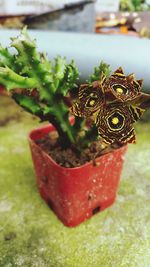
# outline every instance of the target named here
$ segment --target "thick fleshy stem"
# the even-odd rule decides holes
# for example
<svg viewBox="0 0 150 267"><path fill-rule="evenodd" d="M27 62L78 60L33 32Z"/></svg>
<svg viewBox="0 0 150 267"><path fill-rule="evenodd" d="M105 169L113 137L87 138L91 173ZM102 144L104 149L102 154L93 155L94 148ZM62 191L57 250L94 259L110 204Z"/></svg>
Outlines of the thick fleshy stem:
<svg viewBox="0 0 150 267"><path fill-rule="evenodd" d="M29 112L37 116L43 121L48 121L53 124L58 132L61 141L67 145L71 143L75 143L75 138L76 136L74 128L70 125L68 115L68 109L63 101L63 97L67 95L68 91L75 86L79 76L77 68L75 66L73 61L69 64L67 64L65 58L57 57L54 64L51 64L46 55L39 53L36 48L36 44L34 40L32 40L24 28L20 35L16 38L12 38L11 46L16 49L17 53L12 55L9 49L0 47L0 82L11 94L14 100L22 107Z"/></svg>

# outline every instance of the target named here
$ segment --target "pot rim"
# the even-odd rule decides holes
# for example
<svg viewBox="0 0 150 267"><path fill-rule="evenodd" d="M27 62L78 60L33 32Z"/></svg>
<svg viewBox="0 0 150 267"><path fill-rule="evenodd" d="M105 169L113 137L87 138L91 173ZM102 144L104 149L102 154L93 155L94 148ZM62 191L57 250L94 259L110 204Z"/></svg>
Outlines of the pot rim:
<svg viewBox="0 0 150 267"><path fill-rule="evenodd" d="M49 124L44 125L37 127L29 132L28 137L29 144L34 143L34 147L35 145L42 153L45 156L56 166L61 170L65 170L72 171L78 170L85 167L90 166L92 164L93 167L98 167L98 164L97 166L93 166L92 160L91 160L80 166L76 167L64 167L60 165L46 152L37 144L32 136L33 135L37 132L37 131L42 130L45 128L47 128L50 130L47 132L52 132L56 131L54 126L53 125L49 123ZM126 144L121 147L116 149L113 151L107 153L100 156L95 159L97 163L100 159L101 159L120 150L127 150L128 144Z"/></svg>

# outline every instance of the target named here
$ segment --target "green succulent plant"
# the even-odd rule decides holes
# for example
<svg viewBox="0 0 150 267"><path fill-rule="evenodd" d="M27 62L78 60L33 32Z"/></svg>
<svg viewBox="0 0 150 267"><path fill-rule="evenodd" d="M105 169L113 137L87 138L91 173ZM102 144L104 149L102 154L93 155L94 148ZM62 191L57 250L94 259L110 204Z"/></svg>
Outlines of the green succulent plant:
<svg viewBox="0 0 150 267"><path fill-rule="evenodd" d="M60 145L65 148L72 146L80 152L84 148L89 146L100 137L103 142L108 145L123 145L128 142L135 143L135 134L133 125L142 115L145 108L150 106L150 96L141 92L142 80L137 81L133 75L125 76L122 68L118 68L111 76L109 65L103 62L101 62L88 79L85 84L78 85L79 74L78 70L73 61L67 63L65 58L59 56L52 62L48 59L46 55L37 51L36 43L28 34L25 27L19 36L12 39L11 46L15 50L14 54L10 48L6 48L0 47L0 85L3 85L18 105L30 113L38 117L42 122L47 121L53 124L58 133ZM76 92L77 99L73 101L70 92ZM70 118L71 112L74 116L74 122L70 124Z"/></svg>
<svg viewBox="0 0 150 267"><path fill-rule="evenodd" d="M68 104L70 101L69 91L72 89L77 88L79 74L78 70L73 61L67 64L66 59L59 56L52 62L48 59L46 54L40 53L37 51L35 39L34 41L27 32L26 28L24 28L19 36L11 39L12 41L10 47L16 48L13 54L10 48L0 47L0 84L4 86L9 94L11 94L12 98L24 109L30 113L40 118L41 121L47 121L53 124L59 135L59 140L62 146L68 146L72 144L76 145L82 125L84 124L84 120L76 117L74 125L70 125ZM100 77L103 71L106 75L109 69L107 64L101 63L99 67L94 70L94 72L89 79L89 82ZM94 139L96 139L97 135L95 131ZM89 130L88 136L91 135ZM93 132L92 128L90 132Z"/></svg>
<svg viewBox="0 0 150 267"><path fill-rule="evenodd" d="M146 2L148 1L142 0L121 0L120 3L120 9L123 11L127 11L131 12L138 11L146 11L150 10L150 5Z"/></svg>

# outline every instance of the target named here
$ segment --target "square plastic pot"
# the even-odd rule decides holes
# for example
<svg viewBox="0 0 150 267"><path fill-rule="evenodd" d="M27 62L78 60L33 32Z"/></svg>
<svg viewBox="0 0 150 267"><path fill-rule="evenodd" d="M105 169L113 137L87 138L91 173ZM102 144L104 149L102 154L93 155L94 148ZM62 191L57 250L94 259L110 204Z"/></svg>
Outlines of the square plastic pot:
<svg viewBox="0 0 150 267"><path fill-rule="evenodd" d="M112 152L102 156L96 159L97 166L93 166L93 161L89 162L79 167L71 168L66 168L59 165L45 152L40 147L35 141L41 138L45 135L55 130L52 125L48 125L34 130L29 134L29 141L34 165L36 174L38 188L41 196L55 213L64 225L71 227L78 225L98 212L102 211L112 204L115 201L124 159L124 155L127 149L126 145Z"/></svg>

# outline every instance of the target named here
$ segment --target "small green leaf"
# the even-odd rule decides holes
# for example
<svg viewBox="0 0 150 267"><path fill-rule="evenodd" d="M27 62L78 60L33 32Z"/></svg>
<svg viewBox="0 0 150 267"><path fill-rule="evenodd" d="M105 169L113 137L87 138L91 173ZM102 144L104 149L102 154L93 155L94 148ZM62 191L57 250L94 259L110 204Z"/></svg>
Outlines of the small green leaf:
<svg viewBox="0 0 150 267"><path fill-rule="evenodd" d="M0 44L0 66L4 66L2 67L7 66L12 67L14 63L15 59L15 56L11 54L8 50L8 48L3 48Z"/></svg>
<svg viewBox="0 0 150 267"><path fill-rule="evenodd" d="M66 65L64 72L64 75L62 79L59 84L59 86L57 90L57 93L62 94L64 97L68 92L68 91L74 87L76 87L77 82L79 77L79 73L77 68L74 63L74 62L73 60L70 64Z"/></svg>
<svg viewBox="0 0 150 267"><path fill-rule="evenodd" d="M65 58L61 58L59 55L55 60L54 73L54 78L59 79L57 80L61 80L64 76L64 73L66 64L66 60Z"/></svg>
<svg viewBox="0 0 150 267"><path fill-rule="evenodd" d="M37 115L41 113L41 109L37 102L36 103L35 99L25 95L14 94L13 97L16 102L22 107L29 112L33 114Z"/></svg>
<svg viewBox="0 0 150 267"><path fill-rule="evenodd" d="M23 77L19 75L12 70L8 67L0 67L0 84L4 85L5 87L8 91L18 88L23 88L27 89L32 88L36 88L37 85L36 80L35 80L31 78Z"/></svg>
<svg viewBox="0 0 150 267"><path fill-rule="evenodd" d="M102 61L101 61L99 66L94 68L94 70L93 74L89 77L88 82L91 83L93 82L101 79L102 75L105 75L106 77L109 76L109 75L111 71L109 67L109 65Z"/></svg>

